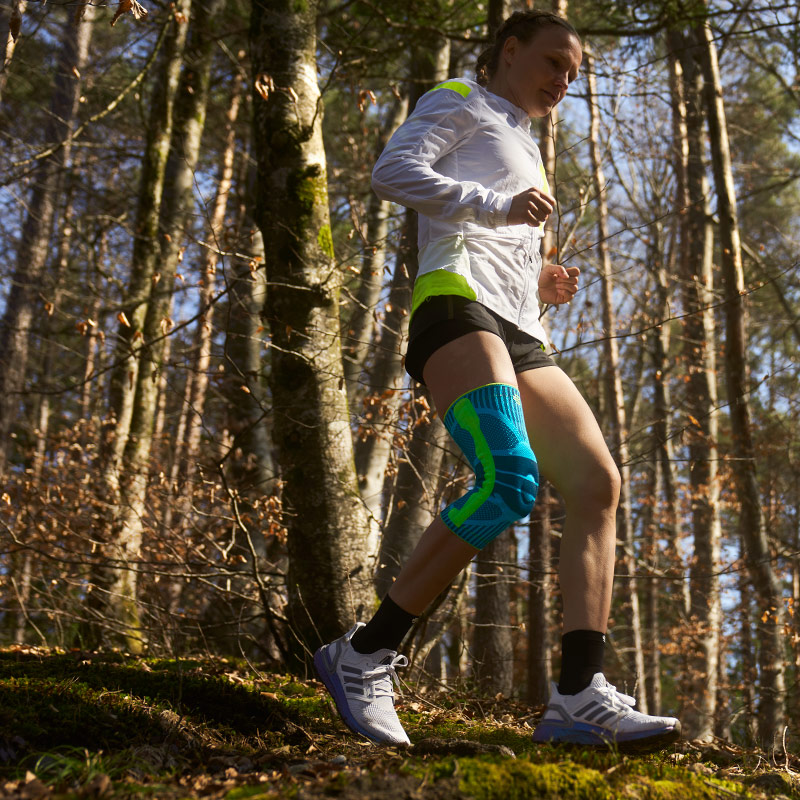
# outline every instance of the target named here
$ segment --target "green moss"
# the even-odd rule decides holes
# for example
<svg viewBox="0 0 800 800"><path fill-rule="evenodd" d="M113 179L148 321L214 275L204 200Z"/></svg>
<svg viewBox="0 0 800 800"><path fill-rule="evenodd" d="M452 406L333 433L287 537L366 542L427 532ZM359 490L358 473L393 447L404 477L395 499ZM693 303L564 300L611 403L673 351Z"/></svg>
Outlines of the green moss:
<svg viewBox="0 0 800 800"><path fill-rule="evenodd" d="M258 686L235 684L223 675L211 675L201 670L199 663L185 662L179 667L174 662L134 659L115 654L80 660L68 655L54 655L41 658L11 657L0 655L0 729L11 730L26 743L22 756L53 751L68 742L72 746L111 753L143 745L157 745L177 733L176 724L184 726L178 738L201 744L209 741L234 743L246 753L266 746L279 747L305 736L296 729L296 723L309 731L322 730L326 705L314 688L282 678L276 682L275 691L267 694ZM213 660L205 663L207 672L216 670Z"/></svg>
<svg viewBox="0 0 800 800"><path fill-rule="evenodd" d="M526 760L506 760L493 762L488 760L465 759L459 760L457 772L460 776L460 790L478 800L527 800L531 798L558 798L562 800L612 800L616 797L601 773L569 763L547 764L533 764Z"/></svg>
<svg viewBox="0 0 800 800"><path fill-rule="evenodd" d="M416 714L410 711L401 711L400 716L409 735L414 741L423 738L464 739L485 744L504 745L510 748L516 755L540 747L532 741L531 732L512 727L437 718L433 722L427 714Z"/></svg>
<svg viewBox="0 0 800 800"><path fill-rule="evenodd" d="M233 789L224 795L225 800L274 800L280 796L274 792L267 789L263 786L248 786L238 787Z"/></svg>
<svg viewBox="0 0 800 800"><path fill-rule="evenodd" d="M328 201L327 184L327 177L325 171L318 165L310 165L291 172L287 180L287 190L291 201L302 218L299 222L303 227L311 217L317 204L327 206Z"/></svg>
<svg viewBox="0 0 800 800"><path fill-rule="evenodd" d="M330 225L326 224L320 228L317 239L320 248L328 258L334 258L334 251L333 240Z"/></svg>

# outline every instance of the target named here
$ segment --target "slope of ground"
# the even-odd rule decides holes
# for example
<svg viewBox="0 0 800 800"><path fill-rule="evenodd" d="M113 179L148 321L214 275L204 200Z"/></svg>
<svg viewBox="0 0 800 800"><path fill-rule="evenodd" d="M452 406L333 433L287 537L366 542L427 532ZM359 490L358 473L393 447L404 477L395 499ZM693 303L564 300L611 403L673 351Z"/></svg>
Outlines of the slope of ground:
<svg viewBox="0 0 800 800"><path fill-rule="evenodd" d="M221 659L161 660L106 654L15 648L0 651L0 797L33 800L40 798L218 798L226 800L271 800L338 797L347 800L387 800L396 798L502 800L552 799L577 800L676 800L783 797L800 800L800 760L789 754L764 754L719 743L704 746L682 742L654 755L634 756L613 752L534 745L530 735L538 714L506 700L487 701L452 695L433 697L407 691L398 709L414 745L410 750L374 746L350 733L338 720L319 682L269 673Z"/></svg>

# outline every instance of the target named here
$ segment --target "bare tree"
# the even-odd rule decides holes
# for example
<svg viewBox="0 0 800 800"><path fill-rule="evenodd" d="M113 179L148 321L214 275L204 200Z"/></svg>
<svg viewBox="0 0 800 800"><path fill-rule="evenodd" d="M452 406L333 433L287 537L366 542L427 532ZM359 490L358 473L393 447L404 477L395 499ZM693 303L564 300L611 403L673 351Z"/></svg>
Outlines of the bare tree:
<svg viewBox="0 0 800 800"><path fill-rule="evenodd" d="M713 735L716 705L721 609L718 577L721 534L718 470L718 435L713 270L713 231L709 206L703 136L702 79L697 62L682 36L673 32L669 38L671 52L681 55L672 59L673 126L676 131L677 156L675 163L678 190L677 205L681 212L681 235L679 269L683 290L683 302L685 311L683 356L688 374L685 395L688 447L691 466L689 476L694 552L690 573L690 594L688 608L688 634L693 645L687 654L684 686L688 698L682 715L689 736L705 740Z"/></svg>
<svg viewBox="0 0 800 800"><path fill-rule="evenodd" d="M590 50L585 49L590 117L590 148L595 192L598 209L598 251L601 273L604 338L603 343L606 366L604 386L608 419L611 430L611 448L621 475L620 503L617 516L618 536L623 548L621 564L625 578L622 583L622 595L630 613L631 647L631 664L637 700L641 711L647 713L647 699L641 623L631 513L631 492L627 422L621 375L613 299L613 273L608 245L609 233L606 185L600 148L599 109L597 103L597 90L593 56Z"/></svg>
<svg viewBox="0 0 800 800"><path fill-rule="evenodd" d="M32 175L32 188L10 289L0 327L0 475L5 470L12 427L17 419L22 400L21 392L24 388L31 334L43 309L39 294L49 283L46 272L50 243L56 219L57 207L65 166L69 163L72 144L72 131L79 103L81 88L80 74L87 56L93 30L94 6L87 6L86 12L76 25L71 12L64 23L60 51L54 77L50 111L44 126L44 140L50 147L50 153L39 159Z"/></svg>
<svg viewBox="0 0 800 800"><path fill-rule="evenodd" d="M783 635L783 603L781 587L772 565L771 551L764 523L755 466L756 461L748 396L749 388L747 357L747 320L740 236L725 110L715 40L707 21L696 29L697 51L705 79L705 99L719 222L725 327L725 376L732 437L733 472L740 504L739 527L746 551L750 575L759 606L757 633L759 644L759 686L758 731L762 744L771 748L785 725L785 665Z"/></svg>

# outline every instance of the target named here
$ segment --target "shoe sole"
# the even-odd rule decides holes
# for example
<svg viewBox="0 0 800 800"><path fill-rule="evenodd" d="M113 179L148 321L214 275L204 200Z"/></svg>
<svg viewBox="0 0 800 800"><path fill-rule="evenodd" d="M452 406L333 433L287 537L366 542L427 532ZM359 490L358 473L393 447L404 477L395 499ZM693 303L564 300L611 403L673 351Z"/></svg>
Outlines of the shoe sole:
<svg viewBox="0 0 800 800"><path fill-rule="evenodd" d="M313 662L316 673L325 686L334 701L335 705L340 716L349 729L355 733L364 736L375 744L407 745L407 742L389 742L375 737L375 735L362 728L351 714L343 688L340 683L330 671L325 661L325 645L316 651L313 657Z"/></svg>
<svg viewBox="0 0 800 800"><path fill-rule="evenodd" d="M669 745L680 739L681 732L680 725L672 728L638 733L623 734L622 738L614 738L611 733L593 726L577 723L573 726L565 726L546 723L538 726L533 735L533 740L538 743L544 743L589 746L606 749L616 748L622 752L644 753L660 749Z"/></svg>

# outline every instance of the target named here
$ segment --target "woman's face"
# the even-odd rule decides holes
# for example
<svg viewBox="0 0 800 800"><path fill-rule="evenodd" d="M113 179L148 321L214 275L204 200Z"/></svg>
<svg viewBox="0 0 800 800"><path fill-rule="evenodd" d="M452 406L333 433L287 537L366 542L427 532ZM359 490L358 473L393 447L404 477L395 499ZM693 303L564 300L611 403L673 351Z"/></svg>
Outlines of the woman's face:
<svg viewBox="0 0 800 800"><path fill-rule="evenodd" d="M570 32L558 25L551 24L537 32L528 42L522 42L514 36L509 37L504 44L496 77L500 81L498 85L501 94L523 109L532 117L545 117L566 95L568 84L577 77L582 58L581 42Z"/></svg>

